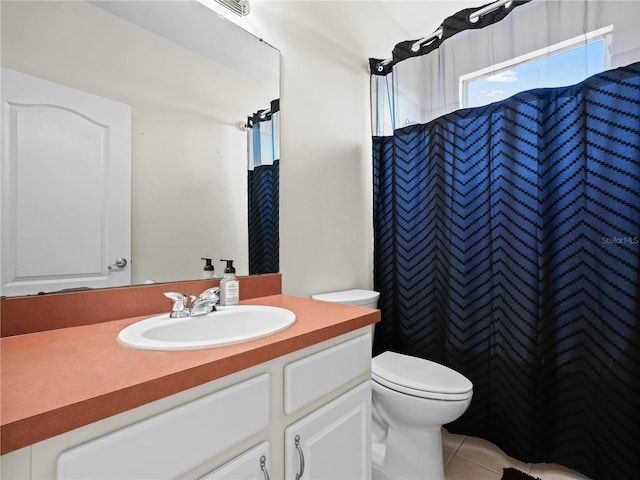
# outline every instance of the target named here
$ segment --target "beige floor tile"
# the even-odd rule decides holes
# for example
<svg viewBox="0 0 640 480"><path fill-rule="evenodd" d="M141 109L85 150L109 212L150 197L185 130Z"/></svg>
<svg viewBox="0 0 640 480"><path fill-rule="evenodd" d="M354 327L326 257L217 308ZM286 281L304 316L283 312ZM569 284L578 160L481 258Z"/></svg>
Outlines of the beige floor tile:
<svg viewBox="0 0 640 480"><path fill-rule="evenodd" d="M556 464L541 463L539 464L533 464L529 473L535 477L539 477L545 480L575 480L578 478L573 471L566 467Z"/></svg>
<svg viewBox="0 0 640 480"><path fill-rule="evenodd" d="M462 458L491 470L501 475L505 467L514 467L524 472L528 473L530 469L530 465L512 458L507 455L495 445L490 442L480 438L474 437L466 437L456 452L456 457Z"/></svg>
<svg viewBox="0 0 640 480"><path fill-rule="evenodd" d="M448 432L444 427L442 430L443 454L443 461L445 468L454 456L457 450L463 441L465 437L464 435L452 434Z"/></svg>
<svg viewBox="0 0 640 480"><path fill-rule="evenodd" d="M444 467L446 467L454 456L454 452L448 451L443 449L443 463Z"/></svg>
<svg viewBox="0 0 640 480"><path fill-rule="evenodd" d="M442 432L444 464L446 480L500 480L504 467L513 467L538 478L545 480L579 480L583 478L564 466L549 463L529 464L519 461L510 457L494 444L481 438L450 434L443 428Z"/></svg>
<svg viewBox="0 0 640 480"><path fill-rule="evenodd" d="M445 468L445 476L446 480L501 480L501 473L497 473L467 460L456 455L451 460Z"/></svg>
<svg viewBox="0 0 640 480"><path fill-rule="evenodd" d="M462 443L466 436L457 434L450 433L443 427L442 432L443 450L451 452L456 452Z"/></svg>

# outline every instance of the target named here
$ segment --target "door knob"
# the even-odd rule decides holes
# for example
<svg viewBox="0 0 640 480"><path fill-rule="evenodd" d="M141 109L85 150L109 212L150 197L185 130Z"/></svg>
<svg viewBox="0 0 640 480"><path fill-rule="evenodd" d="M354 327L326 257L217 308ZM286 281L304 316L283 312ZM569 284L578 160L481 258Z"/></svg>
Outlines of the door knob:
<svg viewBox="0 0 640 480"><path fill-rule="evenodd" d="M110 270L114 267L120 268L121 269L126 267L127 265L127 261L125 258L119 257L121 258L117 258L114 264L107 267Z"/></svg>

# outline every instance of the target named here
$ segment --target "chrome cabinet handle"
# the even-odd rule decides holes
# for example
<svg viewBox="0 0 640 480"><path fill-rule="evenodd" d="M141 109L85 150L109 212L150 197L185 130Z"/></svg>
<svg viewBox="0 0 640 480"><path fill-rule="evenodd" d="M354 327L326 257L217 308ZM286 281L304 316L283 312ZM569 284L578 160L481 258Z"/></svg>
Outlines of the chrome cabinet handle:
<svg viewBox="0 0 640 480"><path fill-rule="evenodd" d="M107 267L110 270L114 268L112 267L116 267L121 269L126 267L128 262L127 261L125 258L119 257L121 258L117 258L114 264Z"/></svg>
<svg viewBox="0 0 640 480"><path fill-rule="evenodd" d="M300 464L299 473L296 474L296 480L300 480L302 477L304 473L305 466L304 455L302 450L300 446L300 436L296 435L294 439L295 445L299 455L300 460Z"/></svg>
<svg viewBox="0 0 640 480"><path fill-rule="evenodd" d="M265 480L270 480L267 468L266 467L266 456L264 455L263 454L260 458L260 466L264 476Z"/></svg>

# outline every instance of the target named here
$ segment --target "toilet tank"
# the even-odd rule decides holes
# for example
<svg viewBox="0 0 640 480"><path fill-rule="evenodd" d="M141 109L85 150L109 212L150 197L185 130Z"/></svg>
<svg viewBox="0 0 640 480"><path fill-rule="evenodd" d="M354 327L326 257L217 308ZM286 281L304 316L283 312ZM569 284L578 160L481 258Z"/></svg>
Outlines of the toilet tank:
<svg viewBox="0 0 640 480"><path fill-rule="evenodd" d="M376 309L380 293L375 291L358 289L354 289L350 290L331 292L320 294L315 294L311 296L312 299L357 306L362 306Z"/></svg>

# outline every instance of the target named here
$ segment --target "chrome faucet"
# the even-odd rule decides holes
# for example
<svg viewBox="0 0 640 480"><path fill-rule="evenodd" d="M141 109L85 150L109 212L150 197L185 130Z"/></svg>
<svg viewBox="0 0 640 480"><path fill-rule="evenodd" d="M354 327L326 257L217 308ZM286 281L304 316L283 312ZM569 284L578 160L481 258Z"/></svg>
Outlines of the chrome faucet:
<svg viewBox="0 0 640 480"><path fill-rule="evenodd" d="M217 286L204 291L197 297L191 297L192 301L189 311L190 316L195 316L207 314L217 310L216 306L219 301L219 294L220 290Z"/></svg>
<svg viewBox="0 0 640 480"><path fill-rule="evenodd" d="M192 296L188 297L185 294L177 292L165 292L164 295L173 301L170 318L180 318L203 315L216 311L216 306L219 300L219 287L213 287L202 292L198 297ZM192 305L188 306L189 298Z"/></svg>

